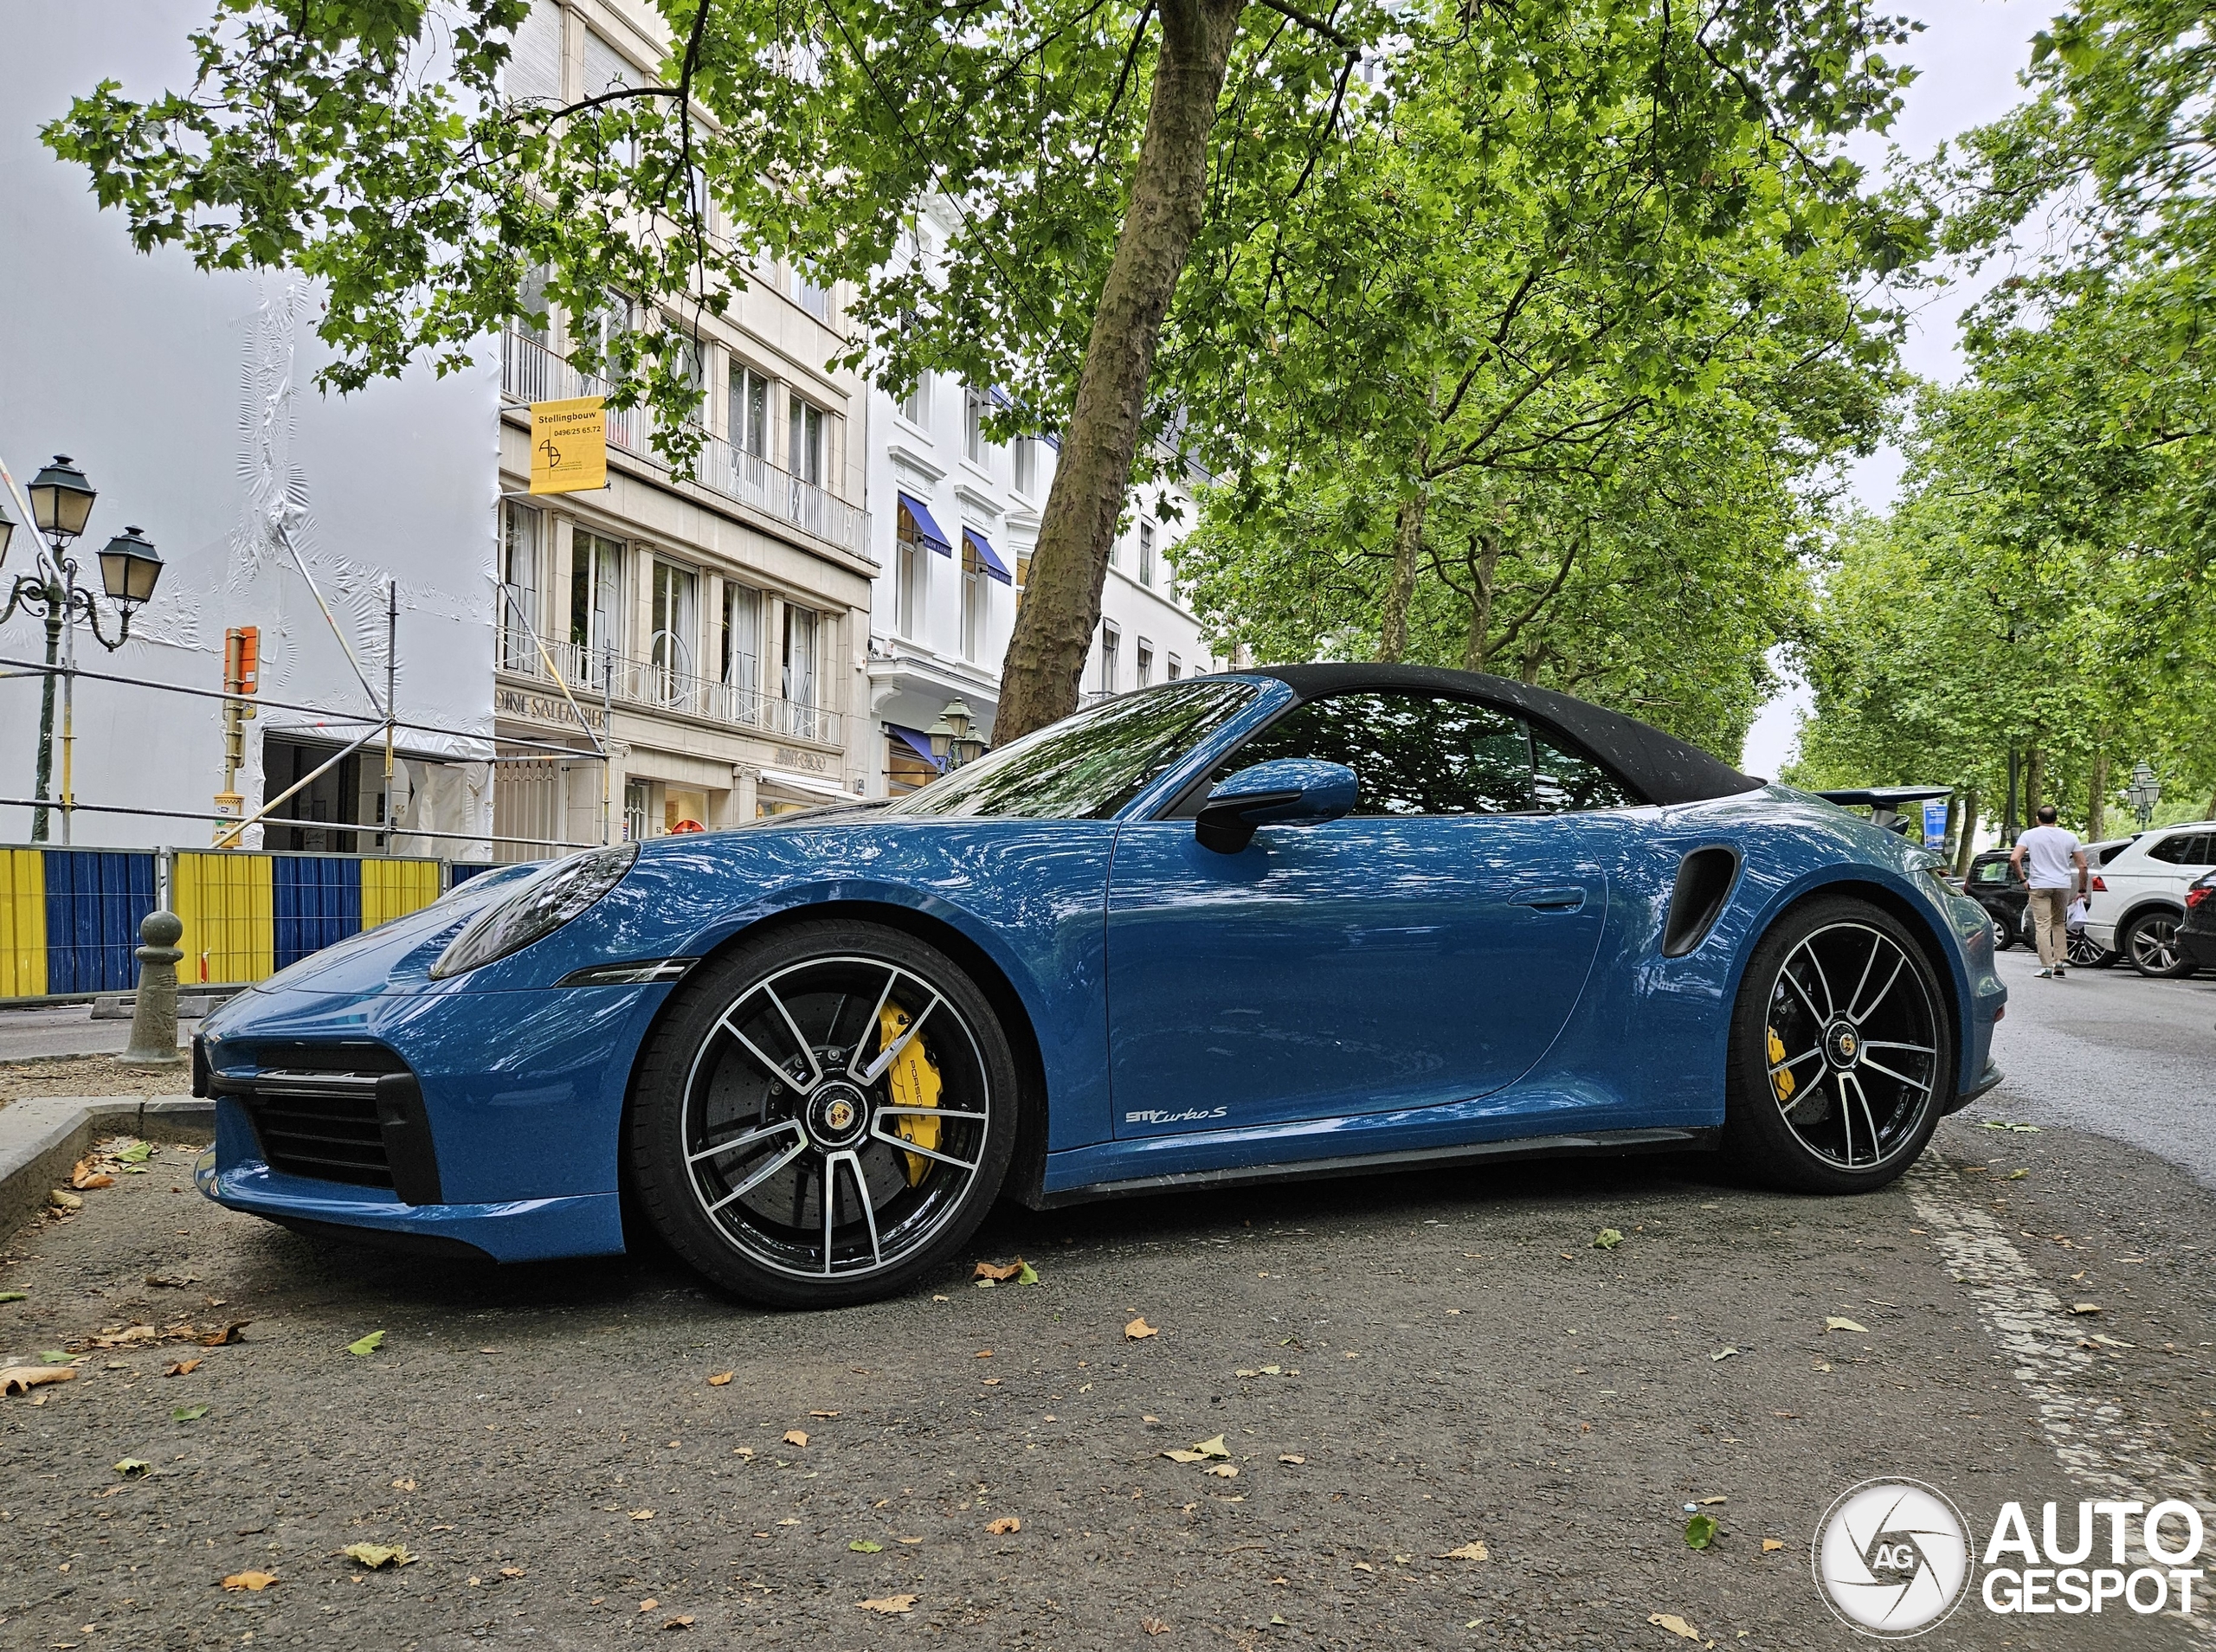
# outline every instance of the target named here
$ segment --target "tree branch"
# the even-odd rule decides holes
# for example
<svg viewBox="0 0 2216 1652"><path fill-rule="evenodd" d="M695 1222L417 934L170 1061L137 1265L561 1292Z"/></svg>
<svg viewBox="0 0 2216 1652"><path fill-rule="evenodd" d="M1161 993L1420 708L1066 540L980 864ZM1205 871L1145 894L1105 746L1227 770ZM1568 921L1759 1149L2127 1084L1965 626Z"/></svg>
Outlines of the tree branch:
<svg viewBox="0 0 2216 1652"><path fill-rule="evenodd" d="M1315 16L1283 0L1258 0L1261 3L1313 33L1333 42L1351 55L1359 55L1360 47L1354 39L1325 20Z"/></svg>

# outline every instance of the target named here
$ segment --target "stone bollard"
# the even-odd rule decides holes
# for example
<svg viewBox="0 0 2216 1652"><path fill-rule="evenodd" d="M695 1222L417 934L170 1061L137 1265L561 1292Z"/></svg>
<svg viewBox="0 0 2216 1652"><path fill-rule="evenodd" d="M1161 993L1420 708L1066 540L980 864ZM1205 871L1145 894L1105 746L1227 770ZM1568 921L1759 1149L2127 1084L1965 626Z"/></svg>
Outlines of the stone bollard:
<svg viewBox="0 0 2216 1652"><path fill-rule="evenodd" d="M184 955L176 944L183 934L182 922L175 914L158 910L143 919L139 927L142 943L135 951L141 966L134 1002L131 1040L120 1060L131 1066L171 1066L183 1064L187 1058L178 1047L177 981L175 966Z"/></svg>

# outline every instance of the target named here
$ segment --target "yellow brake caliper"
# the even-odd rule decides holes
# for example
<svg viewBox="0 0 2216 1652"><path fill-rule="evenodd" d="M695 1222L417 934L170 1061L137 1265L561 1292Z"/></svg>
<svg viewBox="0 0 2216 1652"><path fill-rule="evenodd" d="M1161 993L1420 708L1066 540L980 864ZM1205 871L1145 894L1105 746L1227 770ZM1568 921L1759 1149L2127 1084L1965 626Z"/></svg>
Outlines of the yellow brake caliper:
<svg viewBox="0 0 2216 1652"><path fill-rule="evenodd" d="M1768 1057L1770 1065L1776 1070L1771 1073L1772 1088L1778 1102L1781 1103L1788 1100L1797 1087L1796 1081L1789 1070L1776 1067L1776 1064L1785 1059L1786 1052L1782 1041L1773 1027L1768 1030Z"/></svg>
<svg viewBox="0 0 2216 1652"><path fill-rule="evenodd" d="M893 1063L888 1076L889 1094L895 1105L931 1109L939 1107L942 1085L940 1074L919 1037L911 1041ZM935 1118L906 1114L896 1115L893 1128L904 1139L924 1149L937 1148L941 1122ZM898 1006L888 1004L880 1011L880 1053L897 1043L911 1025L911 1016ZM904 1154L909 1186L918 1185L932 1163L920 1154Z"/></svg>

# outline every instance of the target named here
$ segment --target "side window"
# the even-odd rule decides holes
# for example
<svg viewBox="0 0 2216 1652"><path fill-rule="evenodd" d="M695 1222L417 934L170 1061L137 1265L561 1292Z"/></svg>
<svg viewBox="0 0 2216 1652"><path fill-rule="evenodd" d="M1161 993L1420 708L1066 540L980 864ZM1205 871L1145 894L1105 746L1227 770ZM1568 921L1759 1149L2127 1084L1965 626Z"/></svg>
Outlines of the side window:
<svg viewBox="0 0 2216 1652"><path fill-rule="evenodd" d="M1638 807L1645 801L1594 760L1556 745L1543 730L1534 728L1530 736L1535 772L1536 807L1545 812L1567 812Z"/></svg>
<svg viewBox="0 0 2216 1652"><path fill-rule="evenodd" d="M1357 815L1441 815L1530 812L1534 807L1530 736L1518 719L1472 702L1423 693L1369 691L1338 695L1306 703L1248 741L1211 777L1214 781L1256 762L1279 758L1307 758L1345 764L1360 776Z"/></svg>
<svg viewBox="0 0 2216 1652"><path fill-rule="evenodd" d="M2200 832L2177 840L2181 851L2181 865L2198 868L2216 865L2216 834Z"/></svg>
<svg viewBox="0 0 2216 1652"><path fill-rule="evenodd" d="M1977 868L1976 877L1981 884L2000 884L2007 881L2008 875L2008 864L2004 858L1985 861Z"/></svg>
<svg viewBox="0 0 2216 1652"><path fill-rule="evenodd" d="M2183 865L2187 863L2187 853L2191 847L2191 834L2180 833L2170 836L2149 849L2148 852L2148 858L2166 864Z"/></svg>

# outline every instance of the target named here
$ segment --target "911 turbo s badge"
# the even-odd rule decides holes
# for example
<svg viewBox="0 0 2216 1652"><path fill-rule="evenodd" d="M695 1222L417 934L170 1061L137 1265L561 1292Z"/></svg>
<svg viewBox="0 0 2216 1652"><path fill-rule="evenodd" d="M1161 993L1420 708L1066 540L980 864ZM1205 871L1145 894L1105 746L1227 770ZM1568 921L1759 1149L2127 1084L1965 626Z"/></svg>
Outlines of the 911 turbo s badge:
<svg viewBox="0 0 2216 1652"><path fill-rule="evenodd" d="M1145 1109L1127 1112L1124 1116L1124 1122L1156 1124L1220 1119L1227 1116L1228 1109L1226 1105L1206 1109L1195 1109L1179 1111Z"/></svg>

